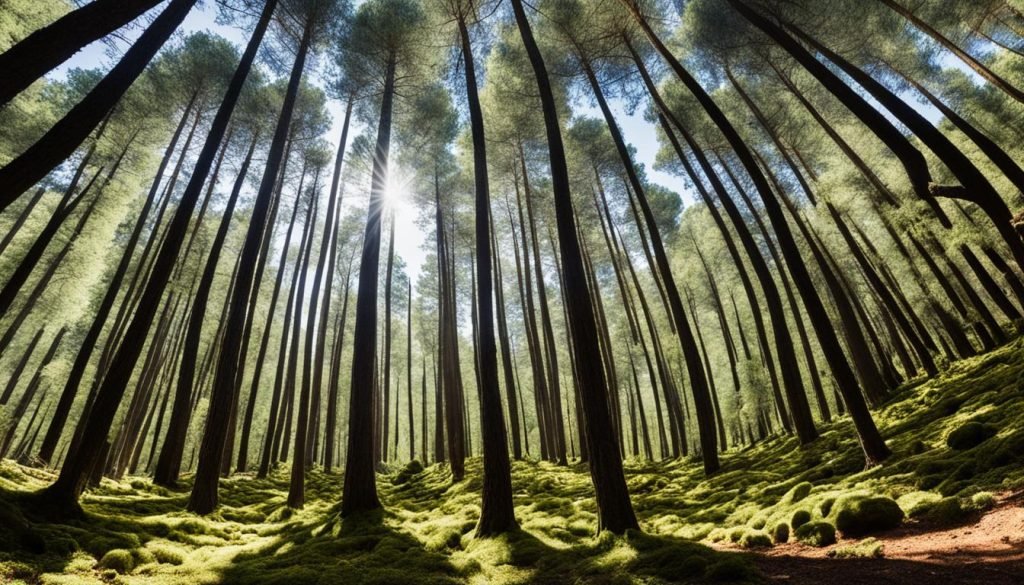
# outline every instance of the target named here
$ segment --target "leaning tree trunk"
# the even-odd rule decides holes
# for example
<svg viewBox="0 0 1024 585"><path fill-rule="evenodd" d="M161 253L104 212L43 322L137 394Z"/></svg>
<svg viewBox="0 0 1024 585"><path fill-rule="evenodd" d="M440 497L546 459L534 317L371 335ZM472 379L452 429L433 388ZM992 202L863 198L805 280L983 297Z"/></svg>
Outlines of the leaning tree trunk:
<svg viewBox="0 0 1024 585"><path fill-rule="evenodd" d="M111 110L183 20L197 0L172 0L164 10L142 34L120 61L83 99L26 151L0 169L0 211L4 210L17 198L70 156L89 134Z"/></svg>
<svg viewBox="0 0 1024 585"><path fill-rule="evenodd" d="M303 508L305 498L306 444L308 437L310 403L313 344L318 295L317 276L322 279L322 267L319 267L314 276L314 285L309 295L310 303L303 355L303 366L302 379L299 391L297 418L295 422L295 438L292 462L290 487L287 500L288 506L292 508ZM296 299L293 351L290 357L292 366L298 356L303 302L306 295L306 279L316 230L318 185L321 172L317 171L311 194L311 208L307 219L308 229L306 249L302 259L296 268L300 273L298 293Z"/></svg>
<svg viewBox="0 0 1024 585"><path fill-rule="evenodd" d="M382 381L382 396L380 406L381 419L379 435L378 456L378 463L388 461L388 440L390 428L390 405L392 326L391 320L393 299L392 294L394 258L395 224L394 213L392 213L389 225L389 236L388 253L385 272L384 303L384 312L383 327L384 331Z"/></svg>
<svg viewBox="0 0 1024 585"><path fill-rule="evenodd" d="M274 182L282 156L287 132L309 46L310 31L308 25L298 48L298 52L286 93L282 110L267 159L267 166L254 201L250 222L239 261L238 276L227 315L221 352L219 356L205 432L200 450L200 458L188 507L193 512L204 514L211 512L217 505L217 488L228 421L236 387L237 361L249 294L253 284L250 279L258 259L259 250L267 219ZM256 30L243 58L247 70L251 63L250 52L254 55L277 2L271 1L265 6ZM239 88L244 80L244 75L238 82ZM223 108L218 113L218 121L223 112ZM232 106L237 94L233 94Z"/></svg>
<svg viewBox="0 0 1024 585"><path fill-rule="evenodd" d="M878 430L864 400L820 296L808 271L781 207L748 147L731 123L699 83L684 68L658 37L643 16L629 0L623 0L632 11L637 21L656 49L669 64L676 75L696 98L737 154L761 195L793 279L805 302L805 306L850 412L868 464L873 465L888 457L890 452Z"/></svg>
<svg viewBox="0 0 1024 585"><path fill-rule="evenodd" d="M339 324L336 329L331 368L332 373L328 395L328 403L325 427L324 472L328 473L334 463L336 441L335 440L338 412L337 405L340 386L341 361L344 344L351 286L352 257L350 258L346 272L344 283L345 287ZM426 452L424 447L424 460L426 457Z"/></svg>
<svg viewBox="0 0 1024 585"><path fill-rule="evenodd" d="M720 466L717 455L715 417L706 374L701 363L701 355L686 315L657 224L632 160L631 156L612 113L604 97L601 87L589 63L584 59L582 63L593 92L601 109L633 191L642 212L654 253L656 270L662 279L672 318L686 365L697 414L701 452L705 474L713 474Z"/></svg>
<svg viewBox="0 0 1024 585"><path fill-rule="evenodd" d="M587 425L591 429L612 429L611 419L607 403L607 384L599 359L600 354L595 327L594 312L586 286L571 196L568 170L554 96L543 57L535 40L521 0L511 0L517 25L534 72L540 95L549 150L559 244L567 286L568 307L574 341L573 348L581 375L582 404ZM597 497L599 528L618 533L639 529L627 489L617 440L608 433L588 432L590 460L589 466Z"/></svg>
<svg viewBox="0 0 1024 585"><path fill-rule="evenodd" d="M978 167L937 128L916 110L887 88L860 69L807 34L793 26L787 26L791 31L841 69L859 84L927 146L942 161L961 184L952 186L928 184L931 206L937 211L944 226L949 227L949 222L933 199L943 197L961 199L978 205L991 220L1020 267L1024 268L1024 243L1011 224L1012 214L1004 201ZM780 28L736 0L728 0L751 22L771 36L811 71L817 70L821 76L822 83L854 111L866 109L873 113L874 123L867 123L874 132L879 124L885 124L902 137L898 129L875 109L812 56ZM838 91L846 93L846 97L840 97Z"/></svg>
<svg viewBox="0 0 1024 585"><path fill-rule="evenodd" d="M1024 104L1024 93L1012 84L962 49L946 36L905 7L894 0L878 0L911 23L922 32L955 55L975 73L1016 101Z"/></svg>
<svg viewBox="0 0 1024 585"><path fill-rule="evenodd" d="M726 211L762 288L768 310L785 391L789 402L789 413L784 410L780 397L776 397L783 425L788 431L790 413L798 436L803 444L812 441L817 437L796 359L795 351L785 318L781 297L770 270L740 212L704 154L693 138L663 101L638 54L629 45L649 92L663 115L674 124L683 136ZM774 363L755 291L730 234L713 203L691 168L671 128L665 123L663 127L683 165L687 168L715 221L740 274L742 284L755 320L755 329L770 373L774 371ZM794 319L800 320L799 314L794 314ZM772 389L779 388L776 380ZM813 361L808 364L813 368Z"/></svg>
<svg viewBox="0 0 1024 585"><path fill-rule="evenodd" d="M177 482L189 424L191 408L189 404L195 377L195 372L204 323L207 317L206 310L218 264L234 211L248 168L257 141L254 137L225 207L218 230L211 245L207 260L194 297L178 373L177 384L168 429L155 470L153 481L159 485L174 486Z"/></svg>
<svg viewBox="0 0 1024 585"><path fill-rule="evenodd" d="M0 242L0 255L3 255L9 245L14 238L20 231L24 224L31 215L36 206L48 189L44 186L37 189L32 197L27 203Z"/></svg>
<svg viewBox="0 0 1024 585"><path fill-rule="evenodd" d="M7 383L0 397L0 406L6 405L21 379L22 374L28 363L46 328L41 326L37 331L24 351L19 361L11 372Z"/></svg>
<svg viewBox="0 0 1024 585"><path fill-rule="evenodd" d="M0 71L4 71L4 80L0 87L0 108L35 81L69 59L76 53L94 41L101 39L130 22L158 4L161 0L96 0L70 12L52 23L35 31L8 49L0 55Z"/></svg>

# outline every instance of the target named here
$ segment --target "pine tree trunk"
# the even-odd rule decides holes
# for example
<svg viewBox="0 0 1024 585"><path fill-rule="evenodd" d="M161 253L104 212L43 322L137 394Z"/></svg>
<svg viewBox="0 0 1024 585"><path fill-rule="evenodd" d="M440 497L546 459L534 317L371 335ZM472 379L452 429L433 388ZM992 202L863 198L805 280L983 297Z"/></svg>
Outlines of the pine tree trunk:
<svg viewBox="0 0 1024 585"><path fill-rule="evenodd" d="M823 349L849 408L868 464L873 465L885 459L890 453L877 428L854 380L853 373L842 351L841 346L812 280L800 256L799 250L790 230L783 212L766 179L759 169L749 149L733 126L707 93L663 44L639 12L633 11L637 21L658 52L669 64L676 75L696 98L715 123L739 157L761 196L798 289L802 297Z"/></svg>
<svg viewBox="0 0 1024 585"><path fill-rule="evenodd" d="M302 379L300 384L291 473L290 487L287 500L288 506L292 508L303 508L305 499L305 480L308 432L312 386L312 357L315 350L314 346L320 281L323 277L322 262L318 262L318 267L314 275L314 282L309 295L310 303L308 311L303 353ZM299 293L296 299L297 306L295 311L293 357L297 357L301 327L303 299L306 295L306 282L316 229L320 171L318 170L315 177L311 194L311 210L307 219L308 231L306 250L301 263L297 268L300 272L299 285ZM326 224L321 247L322 252L328 246L329 232ZM329 203L327 217L330 218L334 212L332 199Z"/></svg>
<svg viewBox="0 0 1024 585"><path fill-rule="evenodd" d="M114 31L129 23L158 4L160 0L96 0L66 14L52 23L35 31L8 49L0 55L0 70L5 71L5 79L0 89L0 106L4 105L35 81L67 60L89 44L105 37Z"/></svg>
<svg viewBox="0 0 1024 585"><path fill-rule="evenodd" d="M537 303L540 313L540 325L543 336L544 357L546 358L547 372L545 396L547 400L546 408L548 431L550 439L550 458L563 466L567 464L564 425L562 414L558 358L547 296L547 287L544 280L535 218L533 208L533 197L529 182L522 145L520 145L520 163L522 167L525 205L527 214L537 291ZM540 333L538 333L538 348L540 343ZM531 261L528 256L525 261Z"/></svg>
<svg viewBox="0 0 1024 585"><path fill-rule="evenodd" d="M503 281L503 270L501 260L498 251L497 238L494 225L493 214L489 213L489 224L491 236L491 246L492 262L495 269L495 298L497 314L498 337L506 392L510 435L512 439L512 449L513 457L517 460L522 459L522 448L520 435L519 412L518 403L516 397L516 384L511 355L509 331L507 320ZM410 429L412 428L411 399L410 393ZM410 311L411 309L411 291L410 293ZM411 349L411 336L409 344Z"/></svg>
<svg viewBox="0 0 1024 585"><path fill-rule="evenodd" d="M90 92L36 142L19 156L0 169L0 211L4 210L15 200L70 156L117 103L128 88L142 72L157 52L169 38L195 4L196 0L172 0L112 69ZM35 60L36 56L33 52L31 59ZM28 60L20 57L18 62ZM0 103L7 103L3 98Z"/></svg>
<svg viewBox="0 0 1024 585"><path fill-rule="evenodd" d="M962 49L940 32L918 17L911 11L894 0L877 0L906 19L922 32L955 55L975 73L1018 102L1024 103L1024 93Z"/></svg>
<svg viewBox="0 0 1024 585"><path fill-rule="evenodd" d="M341 359L344 348L344 342L351 286L350 280L352 267L352 259L350 258L344 281L344 294L339 324L336 330L331 370L332 374L328 395L328 405L325 432L324 469L325 473L329 472L334 463L335 451L335 432L337 425L337 416L338 396L340 385Z"/></svg>
<svg viewBox="0 0 1024 585"><path fill-rule="evenodd" d="M380 508L375 482L372 431L373 391L372 382L374 374L370 365L375 362L377 331L377 309L379 264L384 192L386 186L391 135L396 63L393 55L388 59L373 161L370 199L359 272L349 414L347 456L342 499L342 516L348 516L358 512Z"/></svg>
<svg viewBox="0 0 1024 585"><path fill-rule="evenodd" d="M30 358L42 336L46 327L41 327L37 331L22 354L22 356L15 367L11 372L2 394L0 394L0 406L7 404L18 384Z"/></svg>
<svg viewBox="0 0 1024 585"><path fill-rule="evenodd" d="M37 189L35 193L28 202L3 238L0 242L0 256L2 256L15 236L17 235L27 219L31 216L32 212L47 191L45 186Z"/></svg>
<svg viewBox="0 0 1024 585"><path fill-rule="evenodd" d="M390 390L391 368L392 324L391 320L392 308L392 296L395 225L393 209L389 226L389 236L388 253L385 271L384 296L384 316L383 323L384 337L383 350L381 418L380 441L378 447L378 463L388 461L388 441L390 429L390 411L389 406L391 402Z"/></svg>
<svg viewBox="0 0 1024 585"><path fill-rule="evenodd" d="M584 70L590 82L591 89L597 99L627 175L632 190L642 211L654 253L656 269L663 281L671 315L686 364L691 388L698 417L699 436L701 443L701 454L706 474L714 474L719 468L716 441L716 426L707 377L701 363L700 352L689 325L657 224L636 171L630 154L612 113L605 99L599 83L588 63L584 62Z"/></svg>
<svg viewBox="0 0 1024 585"><path fill-rule="evenodd" d="M600 365L593 310L586 287L571 197L568 170L557 112L551 84L543 58L535 40L521 0L511 0L517 25L537 81L545 123L554 195L555 213L563 268L567 285L568 306L574 340L573 349L581 375L582 401L587 426L595 431L588 434L590 458L589 465L598 503L598 528L621 534L627 530L639 528L628 494L617 441L605 431L612 427L607 405L607 384Z"/></svg>
<svg viewBox="0 0 1024 585"><path fill-rule="evenodd" d="M52 341L47 351L37 367L34 374L22 396L10 414L10 424L0 443L0 458L5 457L21 420L25 414L36 394L40 385L44 368L50 364L67 330L66 326L60 329Z"/></svg>
<svg viewBox="0 0 1024 585"><path fill-rule="evenodd" d="M168 429L155 470L153 480L156 484L172 487L176 484L180 469L190 418L189 402L194 384L196 363L202 336L203 325L207 318L206 309L220 258L236 205L257 141L254 136L222 215L221 221L210 248L206 263L192 302L192 308L183 349Z"/></svg>

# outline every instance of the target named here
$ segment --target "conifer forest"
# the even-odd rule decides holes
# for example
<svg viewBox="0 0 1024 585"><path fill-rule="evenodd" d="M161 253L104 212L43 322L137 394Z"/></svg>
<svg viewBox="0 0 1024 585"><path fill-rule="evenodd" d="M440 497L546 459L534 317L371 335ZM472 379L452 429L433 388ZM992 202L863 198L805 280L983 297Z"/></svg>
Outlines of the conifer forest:
<svg viewBox="0 0 1024 585"><path fill-rule="evenodd" d="M1024 0L0 0L0 584L653 585L684 583L895 585L1024 583Z"/></svg>

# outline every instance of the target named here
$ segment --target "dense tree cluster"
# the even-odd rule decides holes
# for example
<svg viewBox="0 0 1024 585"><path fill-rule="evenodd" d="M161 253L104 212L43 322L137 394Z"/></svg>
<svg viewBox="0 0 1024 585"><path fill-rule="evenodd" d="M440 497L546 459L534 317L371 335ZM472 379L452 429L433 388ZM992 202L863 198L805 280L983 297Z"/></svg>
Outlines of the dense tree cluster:
<svg viewBox="0 0 1024 585"><path fill-rule="evenodd" d="M623 458L699 458L707 475L720 470L719 454L785 433L811 444L821 423L849 415L868 466L883 464L890 452L871 415L897 387L1006 342L1024 318L1024 219L1014 213L1023 205L1024 5L1017 0L946 2L935 0L545 0L531 5L518 0L227 0L202 8L194 1L12 0L0 13L0 453L60 473L33 501L54 515L76 514L80 493L103 478L146 473L167 488L194 473L188 509L204 515L217 509L220 478L290 468L289 507L304 506L306 474L315 466L343 472L342 516L378 508L377 472L408 462L445 463L462 482L466 458L482 454L484 474L479 537L514 529L510 459L588 463L601 527L618 533L637 528L623 469ZM426 261L416 267L396 252L401 204L416 210ZM212 32L175 33L200 9L242 32L242 47ZM77 51L106 40L113 65L93 70L63 66ZM682 194L657 182L668 174L679 176ZM632 142L657 156L649 170Z"/></svg>

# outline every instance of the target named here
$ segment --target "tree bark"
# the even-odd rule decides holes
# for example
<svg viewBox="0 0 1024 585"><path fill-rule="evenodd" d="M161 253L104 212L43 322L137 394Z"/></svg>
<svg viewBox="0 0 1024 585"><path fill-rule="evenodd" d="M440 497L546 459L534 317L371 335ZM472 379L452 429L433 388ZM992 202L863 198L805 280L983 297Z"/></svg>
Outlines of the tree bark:
<svg viewBox="0 0 1024 585"><path fill-rule="evenodd" d="M372 434L373 388L373 370L371 366L375 361L377 333L377 310L379 263L384 191L386 187L395 86L395 55L390 55L388 59L373 161L370 198L360 266L357 297L349 414L347 457L342 499L342 516L349 516L354 513L380 508L375 482Z"/></svg>
<svg viewBox="0 0 1024 585"><path fill-rule="evenodd" d="M544 60L535 40L521 0L511 0L517 26L533 69L539 90L547 137L555 204L555 213L563 268L567 285L567 297L574 341L573 348L582 377L581 382L583 409L588 429L611 429L611 422L606 399L607 385L602 369L597 361L599 354L593 309L586 287L571 197L569 176L554 97ZM617 441L607 433L587 433L590 457L589 465L598 503L598 528L621 534L630 529L639 530L626 485Z"/></svg>
<svg viewBox="0 0 1024 585"><path fill-rule="evenodd" d="M158 4L160 0L96 0L68 13L50 24L35 31L8 49L0 55L0 70L5 72L4 82L0 87L0 106L4 105L38 79L72 57L76 53L91 43L104 37L132 21Z"/></svg>
<svg viewBox="0 0 1024 585"><path fill-rule="evenodd" d="M669 64L674 72L695 97L736 152L760 193L797 287L802 296L822 347L849 408L868 464L873 465L885 459L890 453L879 432L864 401L820 297L804 264L781 207L748 148L731 123L706 92L660 40L635 6L629 4L630 0L623 0L632 10L639 24L659 53Z"/></svg>
<svg viewBox="0 0 1024 585"><path fill-rule="evenodd" d="M128 88L142 72L156 53L170 37L194 5L197 0L172 0L107 75L76 105L35 143L19 156L0 169L0 211L4 210L23 193L43 178L53 169L70 156L117 103Z"/></svg>

